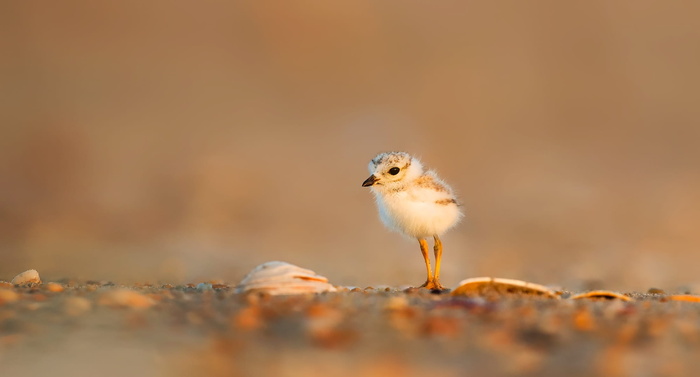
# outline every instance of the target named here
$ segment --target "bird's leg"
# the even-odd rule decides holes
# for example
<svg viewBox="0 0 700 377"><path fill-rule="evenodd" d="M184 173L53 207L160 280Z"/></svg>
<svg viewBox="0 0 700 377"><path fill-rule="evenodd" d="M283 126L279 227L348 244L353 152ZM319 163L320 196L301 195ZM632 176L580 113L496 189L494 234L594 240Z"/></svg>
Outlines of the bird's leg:
<svg viewBox="0 0 700 377"><path fill-rule="evenodd" d="M435 267L435 272L433 280L434 289L444 290L446 288L439 282L442 252L442 243L438 236L434 234L434 252L436 264Z"/></svg>
<svg viewBox="0 0 700 377"><path fill-rule="evenodd" d="M420 237L418 240L425 263L427 272L427 279L425 283L421 286L429 289L433 289L433 284L434 280L430 263L428 248L428 244L426 240Z"/></svg>

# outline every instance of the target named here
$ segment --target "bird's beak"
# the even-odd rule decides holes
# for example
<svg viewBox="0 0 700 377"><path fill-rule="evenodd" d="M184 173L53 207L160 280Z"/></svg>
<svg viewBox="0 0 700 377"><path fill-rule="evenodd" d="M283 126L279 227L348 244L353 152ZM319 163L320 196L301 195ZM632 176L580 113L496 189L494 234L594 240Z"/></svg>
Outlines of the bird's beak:
<svg viewBox="0 0 700 377"><path fill-rule="evenodd" d="M371 175L370 177L365 180L362 184L362 187L366 187L374 185L379 180L375 175Z"/></svg>

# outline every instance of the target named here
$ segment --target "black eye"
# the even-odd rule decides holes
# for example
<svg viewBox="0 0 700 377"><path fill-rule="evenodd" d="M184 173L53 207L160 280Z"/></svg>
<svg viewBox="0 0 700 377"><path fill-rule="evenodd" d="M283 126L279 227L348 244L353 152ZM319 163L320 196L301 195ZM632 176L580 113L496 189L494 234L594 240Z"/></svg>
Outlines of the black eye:
<svg viewBox="0 0 700 377"><path fill-rule="evenodd" d="M396 167L392 167L389 171L388 170L389 174L393 175L397 175L399 173L400 169L401 168Z"/></svg>

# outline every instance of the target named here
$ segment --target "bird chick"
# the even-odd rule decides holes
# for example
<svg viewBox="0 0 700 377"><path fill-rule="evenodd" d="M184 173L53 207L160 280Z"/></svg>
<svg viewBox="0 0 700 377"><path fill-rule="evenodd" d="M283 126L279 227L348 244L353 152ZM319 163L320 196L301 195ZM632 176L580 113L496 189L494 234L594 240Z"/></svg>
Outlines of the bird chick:
<svg viewBox="0 0 700 377"><path fill-rule="evenodd" d="M421 287L441 290L445 288L439 282L442 253L442 243L438 237L456 225L463 216L452 189L431 170L425 171L419 159L404 152L387 152L378 155L370 161L368 167L371 174L363 183L362 187L370 187L374 195L382 222L391 229L418 240L427 270L427 280ZM431 268L426 237L434 237L435 273Z"/></svg>

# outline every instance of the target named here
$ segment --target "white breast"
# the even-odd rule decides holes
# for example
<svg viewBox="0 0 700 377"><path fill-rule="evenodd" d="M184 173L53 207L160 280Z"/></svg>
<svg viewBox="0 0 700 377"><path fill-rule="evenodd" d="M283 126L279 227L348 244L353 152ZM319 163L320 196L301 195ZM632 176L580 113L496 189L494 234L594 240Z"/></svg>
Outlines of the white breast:
<svg viewBox="0 0 700 377"><path fill-rule="evenodd" d="M443 192L438 192L431 190L418 188L416 189L376 195L376 199L381 219L387 227L412 237L423 238L442 234L458 223L462 215L460 209L455 203L439 204L435 201L454 199L451 194Z"/></svg>

